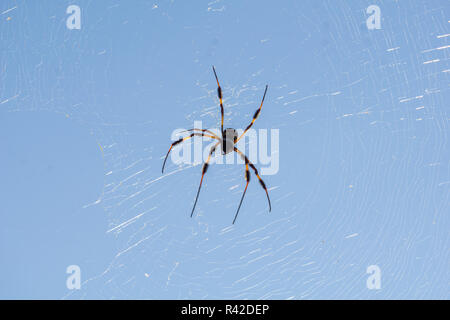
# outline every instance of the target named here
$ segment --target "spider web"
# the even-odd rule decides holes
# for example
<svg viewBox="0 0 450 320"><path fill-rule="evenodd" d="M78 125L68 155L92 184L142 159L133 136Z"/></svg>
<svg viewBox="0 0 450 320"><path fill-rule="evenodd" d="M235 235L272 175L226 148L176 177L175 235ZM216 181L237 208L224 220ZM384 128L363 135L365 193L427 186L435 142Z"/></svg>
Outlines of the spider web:
<svg viewBox="0 0 450 320"><path fill-rule="evenodd" d="M80 184L68 184L76 203L77 231L70 229L72 215L65 211L55 225L76 235L78 252L66 258L83 270L81 290L61 289L65 280L46 278L45 282L60 281L60 287L48 295L66 298L179 299L448 298L449 239L448 234L449 172L448 131L449 71L449 9L447 1L378 1L381 12L381 30L367 30L365 10L372 2L322 1L254 4L218 1L197 3L138 1L132 5L121 2L101 3L81 0L82 30L66 30L65 4L46 3L39 8L35 4L7 1L0 5L2 47L0 91L0 115L18 125L26 114L55 115L50 121L70 121L83 135L79 151L92 161L92 175ZM160 169L174 128L190 128L201 119L204 128L218 128L220 111L211 65L215 64L224 94L225 127L245 128L258 106L266 83L270 85L263 109L254 128L280 129L279 173L263 177L269 189L273 210L268 214L266 196L253 175L236 224L231 223L245 184L243 165L212 165L207 172L193 220L189 217L201 175L200 165L175 165L169 161L163 176ZM382 290L368 290L366 267L377 264L382 272ZM75 176L86 167L63 166ZM24 236L29 250L35 246L30 232ZM98 229L86 232L95 215ZM86 196L82 190L93 187L98 194ZM62 241L63 235L55 235L51 248ZM50 189L55 203L60 199L57 189ZM44 261L49 264L58 264L57 256ZM40 135L31 126L24 131Z"/></svg>

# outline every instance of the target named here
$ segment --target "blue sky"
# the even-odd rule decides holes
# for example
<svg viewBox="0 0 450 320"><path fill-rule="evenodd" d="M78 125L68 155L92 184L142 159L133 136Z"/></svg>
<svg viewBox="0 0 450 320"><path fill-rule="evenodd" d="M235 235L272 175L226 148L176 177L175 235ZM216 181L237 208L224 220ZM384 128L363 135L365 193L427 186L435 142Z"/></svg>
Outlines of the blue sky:
<svg viewBox="0 0 450 320"><path fill-rule="evenodd" d="M447 1L284 1L192 1L50 1L30 2L9 0L0 2L0 170L1 217L0 236L0 298L63 299L448 299L449 271L449 107L449 7ZM175 129L192 127L197 120L206 128L220 127L220 112L211 65L216 67L224 95L225 127L246 128L259 104L266 84L270 86L255 129L279 130L279 172L262 177L268 186L273 210L268 214L266 196L253 175L236 224L231 224L245 184L243 164L210 165L193 219L189 217L201 175L201 165L177 165L169 161L163 176L160 169ZM68 5L77 5L81 10L81 29L69 30L66 25ZM77 264L81 271L81 289L68 290L66 267ZM381 272L381 289L371 290L366 286L368 266L377 265ZM373 4L380 8L380 29L368 30L366 9Z"/></svg>

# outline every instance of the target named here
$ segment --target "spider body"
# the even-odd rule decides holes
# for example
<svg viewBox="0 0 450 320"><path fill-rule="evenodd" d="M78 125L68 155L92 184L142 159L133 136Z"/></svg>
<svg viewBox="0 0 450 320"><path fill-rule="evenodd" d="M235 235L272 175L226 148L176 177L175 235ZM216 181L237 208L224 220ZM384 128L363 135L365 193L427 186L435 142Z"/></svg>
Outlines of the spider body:
<svg viewBox="0 0 450 320"><path fill-rule="evenodd" d="M262 188L265 190L267 196L269 207L269 213L271 210L271 204L267 188L264 182L261 178L254 164L250 162L246 155L238 149L235 145L253 125L260 113L264 101L268 86L266 85L263 97L260 106L256 111L251 122L240 136L238 136L237 131L232 128L223 129L224 115L222 92L214 66L213 65L213 70L216 80L218 86L217 91L220 105L221 117L221 131L222 137L218 136L208 129L199 129L195 128L187 130L192 132L190 135L173 142L168 151L164 160L162 168L162 172L163 174L166 161L170 152L174 146L187 140L195 136L207 137L208 138L218 140L218 142L211 148L207 159L203 165L200 183L197 194L191 214L191 218L194 212L201 188L204 176L206 174L212 154L214 154L220 144L221 151L223 155L227 154L233 151L240 155L245 163L245 175L246 185L233 221L234 224L238 215L241 206L250 180L250 173L249 168L251 168L258 179Z"/></svg>
<svg viewBox="0 0 450 320"><path fill-rule="evenodd" d="M226 128L222 133L222 139L221 143L222 147L222 153L223 155L228 154L228 153L233 151L235 143L237 142L238 136L238 135L236 130L232 128Z"/></svg>

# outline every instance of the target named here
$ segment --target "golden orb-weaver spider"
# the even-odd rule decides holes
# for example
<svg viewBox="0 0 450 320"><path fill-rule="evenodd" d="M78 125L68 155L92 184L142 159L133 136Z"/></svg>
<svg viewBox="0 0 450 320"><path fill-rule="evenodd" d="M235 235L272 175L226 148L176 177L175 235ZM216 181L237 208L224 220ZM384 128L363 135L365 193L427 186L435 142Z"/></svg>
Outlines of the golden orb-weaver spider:
<svg viewBox="0 0 450 320"><path fill-rule="evenodd" d="M238 137L236 129L231 128L223 129L224 115L222 92L214 66L213 67L213 71L218 85L217 91L220 104L221 114L221 131L222 137L219 137L211 131L207 129L198 129L194 128L185 131L202 131L200 132L192 132L190 135L173 142L168 151L164 160L162 168L162 172L163 174L166 161L170 152L174 146L183 142L195 136L205 137L218 140L218 141L211 149L207 159L203 165L200 183L192 211L190 216L192 217L196 206L203 180L205 174L206 174L212 154L215 152L217 147L221 144L222 154L225 155L232 151L233 151L240 155L245 162L245 173L246 185L233 221L234 224L238 215L242 203L248 186L250 181L250 175L249 166L253 170L265 192L267 196L269 207L269 213L271 210L271 204L267 188L264 182L258 173L258 171L252 162L250 162L246 155L238 149L235 145L253 125L259 115L267 92L268 86L266 85L263 97L260 106L256 111L251 122L240 136Z"/></svg>

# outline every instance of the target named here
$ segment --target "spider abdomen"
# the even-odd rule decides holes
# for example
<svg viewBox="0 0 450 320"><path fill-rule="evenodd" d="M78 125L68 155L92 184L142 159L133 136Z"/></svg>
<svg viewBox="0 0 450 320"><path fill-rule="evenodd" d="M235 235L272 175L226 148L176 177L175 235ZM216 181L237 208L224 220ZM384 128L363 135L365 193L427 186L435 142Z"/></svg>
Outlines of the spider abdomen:
<svg viewBox="0 0 450 320"><path fill-rule="evenodd" d="M238 137L237 132L234 128L228 128L223 131L222 144L222 150L223 154L226 154L232 151L236 142Z"/></svg>

